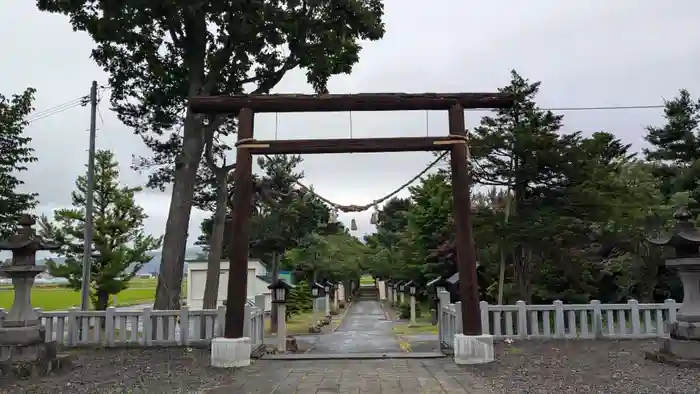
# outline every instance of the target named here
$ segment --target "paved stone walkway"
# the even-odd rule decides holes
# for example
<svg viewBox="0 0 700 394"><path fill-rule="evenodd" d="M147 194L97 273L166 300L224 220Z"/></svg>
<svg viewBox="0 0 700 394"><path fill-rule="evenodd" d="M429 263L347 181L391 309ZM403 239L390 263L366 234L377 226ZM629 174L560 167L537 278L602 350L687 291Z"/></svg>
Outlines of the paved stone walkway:
<svg viewBox="0 0 700 394"><path fill-rule="evenodd" d="M401 348L398 340L392 330L393 323L388 317L381 303L374 300L360 300L353 303L335 332L327 333L317 336L313 345L312 353L375 353L402 352Z"/></svg>
<svg viewBox="0 0 700 394"><path fill-rule="evenodd" d="M418 394L438 393L483 394L488 393L480 382L470 373L461 369L450 359L410 360L401 360L291 361L259 360L250 366L237 371L234 377L234 383L230 383L203 391L212 394L247 393L272 394L319 394L342 393L393 394L403 393Z"/></svg>
<svg viewBox="0 0 700 394"><path fill-rule="evenodd" d="M472 374L458 367L451 358L428 359L334 360L315 360L289 361L264 359L255 361L253 365L236 371L231 382L219 387L211 387L206 393L227 393L304 394L353 393L386 394L409 393L413 394L430 393L460 393L481 394L488 393ZM360 300L354 302L336 331L320 335L296 337L298 341L312 342L314 347L312 353L339 356L343 354L375 354L404 352L392 330L393 323L389 318L380 302L372 300Z"/></svg>

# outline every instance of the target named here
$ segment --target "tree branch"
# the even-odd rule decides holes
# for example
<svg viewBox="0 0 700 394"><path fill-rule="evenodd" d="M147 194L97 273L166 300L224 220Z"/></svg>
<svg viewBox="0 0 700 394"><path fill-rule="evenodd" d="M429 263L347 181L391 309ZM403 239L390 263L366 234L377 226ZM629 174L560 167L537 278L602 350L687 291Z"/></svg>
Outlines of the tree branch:
<svg viewBox="0 0 700 394"><path fill-rule="evenodd" d="M262 94L269 93L270 90L279 83L286 73L297 67L299 63L295 56L290 54L280 69L242 81L241 85L247 83L263 81L251 94Z"/></svg>
<svg viewBox="0 0 700 394"><path fill-rule="evenodd" d="M164 3L163 3L158 11L164 15L164 17L159 19L161 24L169 34L171 39L176 47L179 47L184 49L182 45L184 41L184 34L182 30L180 25L173 22L182 20L177 14L177 10L170 8L166 7Z"/></svg>
<svg viewBox="0 0 700 394"><path fill-rule="evenodd" d="M217 128L221 126L225 121L225 116L216 116L211 123L204 128L205 148L205 162L210 169L215 175L214 180L218 180L220 174L226 174L235 168L235 162L226 166L225 160L221 167L217 166L213 152L214 138L214 134Z"/></svg>
<svg viewBox="0 0 700 394"><path fill-rule="evenodd" d="M216 164L215 159L213 153L213 148L214 138L213 140L214 133L214 129L210 129L209 127L205 127L204 133L205 143L205 162L210 169L216 174L219 168Z"/></svg>
<svg viewBox="0 0 700 394"><path fill-rule="evenodd" d="M235 25L233 22L233 12L229 11L225 19L228 21L228 26L225 39L221 40L225 43L222 48L214 57L210 66L210 72L206 79L205 83L202 89L202 94L211 94L219 79L226 63L232 55L235 47L233 36L234 36L233 27Z"/></svg>

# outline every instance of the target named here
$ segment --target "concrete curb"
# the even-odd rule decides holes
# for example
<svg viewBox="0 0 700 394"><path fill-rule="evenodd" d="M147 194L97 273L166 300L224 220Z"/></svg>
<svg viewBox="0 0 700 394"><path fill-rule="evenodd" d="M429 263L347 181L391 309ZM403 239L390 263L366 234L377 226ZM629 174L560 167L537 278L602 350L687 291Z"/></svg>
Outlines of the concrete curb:
<svg viewBox="0 0 700 394"><path fill-rule="evenodd" d="M404 339L401 335L399 335L394 331L393 324L398 323L392 317L387 309L387 307L384 302L380 301L379 302L385 315L386 320L390 321L392 323L392 327L391 332L392 334L399 344L399 346L404 353L409 353L412 351L410 343Z"/></svg>
<svg viewBox="0 0 700 394"><path fill-rule="evenodd" d="M387 308L384 302L380 301L379 302L379 303L385 316L386 320L394 322L392 321L394 321Z"/></svg>
<svg viewBox="0 0 700 394"><path fill-rule="evenodd" d="M346 306L342 315L340 315L338 325L333 328L330 332L332 333L337 331L337 330L342 324L345 318L353 304L353 302L351 301L346 303Z"/></svg>
<svg viewBox="0 0 700 394"><path fill-rule="evenodd" d="M306 353L294 354L266 354L261 358L269 360L285 360L289 361L310 360L371 360L394 359L437 359L446 357L443 353L437 352L409 353L403 352L401 353L344 353L322 354L310 354Z"/></svg>

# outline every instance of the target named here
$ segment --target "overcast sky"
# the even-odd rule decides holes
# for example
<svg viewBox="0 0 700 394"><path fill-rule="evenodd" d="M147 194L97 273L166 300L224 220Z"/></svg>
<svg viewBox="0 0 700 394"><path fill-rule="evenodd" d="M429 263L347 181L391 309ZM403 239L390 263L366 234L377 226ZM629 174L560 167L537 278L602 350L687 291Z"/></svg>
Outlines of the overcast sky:
<svg viewBox="0 0 700 394"><path fill-rule="evenodd" d="M682 87L700 95L700 2L691 0L660 1L656 0L503 1L442 0L435 2L411 0L385 0L387 34L382 41L367 44L352 75L332 78L330 88L331 93L386 92L470 92L495 91L509 82L509 71L514 68L525 77L544 82L538 101L542 107L576 107L661 104L663 98L672 98ZM87 94L92 79L106 85L107 77L89 57L93 44L87 34L73 32L66 17L37 12L32 1L4 1L0 15L0 35L3 39L3 58L0 64L0 87L5 95L22 92L28 85L38 90L35 106L38 112ZM78 107L35 121L27 128L39 161L23 176L27 189L40 193L41 214L69 204L76 176L83 172L87 157L89 109ZM302 166L307 182L313 185L319 193L339 203L361 205L381 197L409 179L432 160L430 153L398 153L307 156ZM350 136L350 117L348 113L279 114L277 129L274 115L256 117L257 138L278 138L337 138ZM604 129L641 149L645 125L662 123L661 110L646 110L565 112L565 130L589 133ZM145 177L129 169L132 155L148 155L140 139L120 123L104 101L98 120L98 149L113 149L122 165L121 181L132 186L145 183ZM418 136L426 135L426 113L352 113L353 137ZM137 197L150 216L146 230L159 236L164 230L171 193L148 191ZM302 73L292 72L278 85L276 92L311 93ZM430 112L427 132L431 135L446 135L446 115ZM195 211L191 219L189 244L195 242L204 213ZM360 233L372 231L367 214L357 216ZM483 113L468 113L467 126L476 125ZM350 214L340 216L349 225Z"/></svg>

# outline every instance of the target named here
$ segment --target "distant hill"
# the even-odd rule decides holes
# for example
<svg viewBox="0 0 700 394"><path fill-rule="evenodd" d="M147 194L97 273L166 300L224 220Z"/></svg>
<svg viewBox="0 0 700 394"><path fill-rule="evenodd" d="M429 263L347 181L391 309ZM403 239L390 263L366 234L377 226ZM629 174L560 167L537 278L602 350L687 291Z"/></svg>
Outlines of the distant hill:
<svg viewBox="0 0 700 394"><path fill-rule="evenodd" d="M155 273L159 273L159 271L162 255L161 251L153 251L147 253L152 257L150 261L143 266L139 273L146 274ZM189 260L197 258L203 252L201 248L194 246L196 247L186 248L186 260ZM65 260L65 258L59 257L55 257L51 258L58 264L62 264ZM44 265L44 259L40 259L36 261L38 265ZM187 264L185 261L185 273L187 269Z"/></svg>

